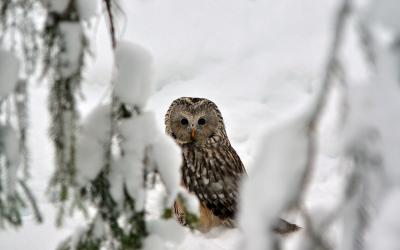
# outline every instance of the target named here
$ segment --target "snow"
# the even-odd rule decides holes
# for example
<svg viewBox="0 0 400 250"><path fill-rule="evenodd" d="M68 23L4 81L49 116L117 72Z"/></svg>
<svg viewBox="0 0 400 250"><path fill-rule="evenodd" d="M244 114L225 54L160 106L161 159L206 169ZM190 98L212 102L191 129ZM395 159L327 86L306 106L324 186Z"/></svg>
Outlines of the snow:
<svg viewBox="0 0 400 250"><path fill-rule="evenodd" d="M80 66L80 61L83 48L82 42L83 40L83 33L82 28L79 22L70 22L64 21L59 23L59 28L62 38L62 48L60 52L60 58L61 74L64 78L68 78L77 73Z"/></svg>
<svg viewBox="0 0 400 250"><path fill-rule="evenodd" d="M123 154L120 158L115 161L117 167L111 170L114 171L121 171L120 173L123 177L125 185L129 194L135 199L135 209L138 211L142 211L145 205L145 195L146 191L143 184L144 180L143 177L146 166L145 160L148 154L148 148L152 140L154 131L153 127L153 113L147 112L131 118L122 120L118 129L122 139L121 143L120 143ZM137 181L130 181L135 180Z"/></svg>
<svg viewBox="0 0 400 250"><path fill-rule="evenodd" d="M382 27L378 28L372 24L371 34L374 36L374 45L372 48L376 56L376 75L368 80L352 86L348 89L348 93L351 97L349 104L349 110L347 126L345 131L344 138L346 138L343 143L349 147L356 147L363 143L365 148L374 153L369 156L379 157L379 163L375 163L383 172L378 174L382 179L374 177L374 182L370 184L375 192L371 199L374 204L379 204L383 194L379 191L384 187L394 188L400 177L400 171L397 166L400 159L397 147L400 140L400 134L397 129L400 125L400 117L399 113L400 105L400 94L398 68L398 62L399 54L395 52L389 39L380 32L384 31L389 36L395 38L396 32L391 31ZM396 1L384 1L378 2L373 0L368 10L372 12L380 13L380 18L395 18L389 8L396 9ZM380 20L371 18L371 22L380 22ZM388 16L384 17L382 11L386 11ZM389 23L385 23L388 27L392 28ZM374 169L371 171L380 171Z"/></svg>
<svg viewBox="0 0 400 250"><path fill-rule="evenodd" d="M396 39L398 39L398 23L394 20L398 19L397 13L400 6L394 1L372 1L364 13L364 24L371 24L370 32L373 39L373 43L370 48L375 55L376 74L368 80L348 89L348 94L352 97L348 104L349 108L348 121L344 136L345 140L345 150L354 157L354 167L357 175L358 181L354 188L364 190L351 198L346 207L343 225L344 240L341 244L343 249L354 249L354 240L352 236L358 233L359 220L353 219L360 209L368 215L367 221L371 223L371 227L367 229L368 234L360 240L365 239L366 249L373 249L377 247L384 249L395 249L400 246L400 242L394 234L398 235L399 223L394 213L400 203L398 197L399 190L398 183L400 176L398 165L400 158L398 152L398 146L400 139L400 134L397 129L400 124L400 118L399 114L400 104L399 72L398 70L399 54L396 48Z"/></svg>
<svg viewBox="0 0 400 250"><path fill-rule="evenodd" d="M185 204L185 207L189 213L200 216L200 213L199 208L200 208L198 199L197 198L194 194L188 192L187 189L185 189L181 187L179 191L179 193L182 197Z"/></svg>
<svg viewBox="0 0 400 250"><path fill-rule="evenodd" d="M123 182L126 187L127 191L131 197L135 199L135 207L136 211L143 211L145 205L146 191L144 188L143 179L144 166L143 161L144 155L144 151L139 153L130 151L125 151L126 156L114 162L116 167L111 170L114 171L120 171L120 173L123 177ZM118 196L121 196L123 190L120 189L121 194ZM115 183L119 187L120 183ZM114 183L111 183L113 187Z"/></svg>
<svg viewBox="0 0 400 250"><path fill-rule="evenodd" d="M183 241L185 237L185 230L188 230L178 224L176 220L172 218L173 219L163 220L157 220L149 221L147 225L148 232L151 234L154 234L158 236L165 242L169 242L172 244L177 245Z"/></svg>
<svg viewBox="0 0 400 250"><path fill-rule="evenodd" d="M4 126L0 124L0 152L2 152L8 165L6 170L7 174L5 189L8 195L13 195L16 190L17 182L17 172L19 165L20 159L19 140L17 135L15 131L12 127L8 126Z"/></svg>
<svg viewBox="0 0 400 250"><path fill-rule="evenodd" d="M115 159L115 166L111 171L111 177L114 181L123 179L128 192L135 200L135 209L141 211L145 205L146 191L143 181L144 171L150 172L156 169L160 174L162 182L165 184L168 196L164 206L171 206L178 192L178 188L180 184L180 174L181 154L179 148L168 136L161 133L155 125L154 112L144 112L127 119L125 119L119 122L118 131L122 138L120 144L123 155L119 158ZM112 182L113 198L122 198L122 188L118 182ZM116 187L113 187L115 183Z"/></svg>
<svg viewBox="0 0 400 250"><path fill-rule="evenodd" d="M0 141L1 149L0 151L3 152L6 157L8 162L13 165L18 165L19 161L19 140L17 135L15 131L12 127L8 126L0 125Z"/></svg>
<svg viewBox="0 0 400 250"><path fill-rule="evenodd" d="M287 121L281 122L273 129L266 132L262 140L262 144L258 146L259 149L255 156L255 162L256 166L252 167L252 174L244 181L241 196L239 222L245 237L243 245L244 249L255 250L268 249L272 248L272 240L270 234L266 233L265 229L272 228L275 221L296 196L301 184L303 174L305 170L306 164L307 149L309 141L306 132L306 125L308 114L306 113L298 116ZM265 191L261 197L259 190Z"/></svg>
<svg viewBox="0 0 400 250"><path fill-rule="evenodd" d="M77 137L77 161L76 165L77 171L77 180L79 184L83 186L89 181L94 179L100 172L103 165L104 148L110 136L110 105L101 105L97 107L90 113L81 127Z"/></svg>
<svg viewBox="0 0 400 250"><path fill-rule="evenodd" d="M400 190L389 192L381 205L381 209L373 223L371 227L371 230L368 235L366 249L370 250L375 249L395 250L400 248L400 242L398 238L400 231L400 219L398 216L398 212L400 208Z"/></svg>
<svg viewBox="0 0 400 250"><path fill-rule="evenodd" d="M15 55L11 52L4 50L0 48L0 100L4 98L14 90L18 79L19 66L19 62Z"/></svg>
<svg viewBox="0 0 400 250"><path fill-rule="evenodd" d="M153 78L152 57L146 49L139 45L125 41L118 41L115 52L115 60L117 71L116 70L115 87L115 95L119 98L121 102L134 105L138 107L143 108L152 92L153 84Z"/></svg>
<svg viewBox="0 0 400 250"><path fill-rule="evenodd" d="M178 188L180 184L180 177L181 153L178 147L171 138L161 132L156 126L155 114L152 112L142 112L153 89L153 59L149 52L141 46L130 42L122 41L118 41L115 51L115 65L116 69L114 82L115 82L114 92L119 101L123 103L132 105L136 108L138 112L134 112L130 118L120 120L117 130L121 138L120 146L122 153L121 157L115 160L115 166L112 170L112 179L123 179L128 192L135 200L135 210L142 211L145 207L147 191L145 187L143 178L144 174L156 170L160 173L161 179L165 186L168 196L164 206L172 206L178 192ZM121 198L122 187L117 182L116 187L112 187L114 198Z"/></svg>
<svg viewBox="0 0 400 250"><path fill-rule="evenodd" d="M183 250L189 249L192 250L202 250L206 249L217 250L224 250L239 249L241 239L242 235L239 229L232 229L228 230L221 228L216 228L205 234L200 233L196 233L187 235L183 243L176 249Z"/></svg>
<svg viewBox="0 0 400 250"><path fill-rule="evenodd" d="M133 85L130 76L135 81L146 82L146 75L139 76L131 62L150 63L141 72L150 72L151 60L146 55L137 57L136 45L121 47L123 54L114 59L124 62L115 73L121 80L121 89L116 91L122 100L143 107L147 104L143 111L152 110L154 118L148 125L158 131L164 131L163 116L173 99L183 96L197 96L211 99L219 106L224 118L228 135L232 144L244 162L250 178L263 178L257 174L267 172L279 176L286 173L286 168L273 172L267 165L264 169L254 163L262 146L270 143L264 138L271 138L279 142L280 138L294 142L287 148L283 148L282 143L278 143L276 161L286 160L285 165L300 157L288 155L284 160L281 150L296 150L304 142L300 125L285 119L297 115L315 90L325 58L328 40L331 34L331 19L338 1L291 0L273 1L237 1L223 0L219 1L171 0L133 1L129 0L121 3L123 9L126 13L126 32L122 35L123 39L141 44L150 50L154 63L155 92L151 94L145 86ZM33 84L31 103L32 123L30 143L32 150L32 186L39 199L46 222L42 225L36 225L29 214L24 217L25 225L18 231L0 231L0 249L53 249L57 244L74 230L77 225L86 222L81 218L71 218L64 229L55 229L54 224L54 209L43 196L52 168L53 153L47 135L48 117L46 109L46 86ZM318 216L323 216L340 198L338 187L345 172L338 168L338 152L331 145L336 144L338 139L331 126L326 126L320 132L322 145L318 157L318 163L304 204ZM82 114L88 114L103 100L108 88L112 58L110 51L108 31L106 24L101 22L96 38L98 45L95 61L82 87L86 99L82 107ZM229 230L218 228L207 234L186 233L182 243L174 249L201 250L237 249L242 242L243 233L238 229ZM92 121L87 127L87 138L82 138L82 145L101 144L107 131L107 122L100 116L86 118ZM80 170L85 182L97 174L96 152L81 151L82 166L90 166ZM158 235L152 235L145 240L146 249L166 249L164 238ZM272 189L276 194L262 188L256 190L258 200L265 192L265 201L272 199L283 204L277 195L291 191ZM343 53L350 64L356 64L357 41L352 41ZM287 127L273 131L282 133L267 136L278 121L286 121ZM124 178L123 170L119 169L110 177L112 184ZM121 186L113 185L113 198L121 199ZM355 73L348 81L365 73L356 67L351 67ZM163 146L158 148L153 146L154 156L161 158ZM167 177L167 186L175 184L178 176ZM169 144L168 139L155 139L161 137L154 136L154 142ZM131 131L129 122L125 132L128 139L135 131ZM166 170L167 164L162 162L158 167L160 172ZM336 117L337 113L330 110L327 114L328 118ZM279 186L289 183L289 179L281 182L272 181ZM279 208L270 207L269 211L277 213ZM289 247L301 243L294 243L288 238ZM171 156L171 162L176 162L178 158ZM164 236L175 238L176 234ZM44 236L53 240L42 240ZM77 49L76 44L70 47Z"/></svg>
<svg viewBox="0 0 400 250"><path fill-rule="evenodd" d="M94 108L91 113L88 114L86 120L82 126L82 133L86 135L94 138L101 143L105 143L108 142L109 136L111 132L110 129L110 117L111 115L110 106L106 104L100 105Z"/></svg>
<svg viewBox="0 0 400 250"><path fill-rule="evenodd" d="M75 5L78 11L79 15L80 18L86 21L90 20L90 19L98 14L100 9L100 1L98 0L75 0Z"/></svg>
<svg viewBox="0 0 400 250"><path fill-rule="evenodd" d="M349 125L346 136L348 143L353 142L359 136L372 130L376 137L378 145L377 148L382 148L379 153L383 156L388 181L395 183L400 177L400 170L397 166L400 159L398 152L397 146L400 139L400 134L397 129L400 124L400 116L399 112L400 106L400 94L398 86L393 82L390 84L384 84L377 86L376 83L367 83L349 90L349 92L352 96Z"/></svg>
<svg viewBox="0 0 400 250"><path fill-rule="evenodd" d="M165 204L170 207L172 206L176 196L178 193L178 188L181 182L180 170L181 162L182 162L180 149L173 140L173 139L163 134L160 134L157 139L152 148L152 152L151 157L154 161L157 169L160 174L162 181L166 187L166 190L168 194L168 198Z"/></svg>
<svg viewBox="0 0 400 250"><path fill-rule="evenodd" d="M41 0L41 1L44 5L46 7L50 10L48 11L55 12L61 14L65 11L69 3L69 1L65 0Z"/></svg>
<svg viewBox="0 0 400 250"><path fill-rule="evenodd" d="M162 250L167 249L165 246L164 242L159 236L155 235L150 235L145 239L143 245L144 243L143 249L146 250Z"/></svg>
<svg viewBox="0 0 400 250"><path fill-rule="evenodd" d="M110 193L113 198L117 203L118 204L122 204L122 203L124 199L124 189L125 179L124 164L123 160L119 159L120 160L114 160L112 164L113 164L113 168L111 170L108 178L110 183L113 183L110 187ZM142 185L141 178L138 180L138 184L133 184L136 185ZM133 195L137 196L136 194L132 194L132 192L130 192L132 196ZM131 173L126 173L129 174Z"/></svg>
<svg viewBox="0 0 400 250"><path fill-rule="evenodd" d="M99 13L100 7L100 1L98 0L71 0L75 6L78 12L80 18L86 21L90 20L91 18ZM64 13L70 2L70 0L40 0L43 4L50 12L54 12L60 14Z"/></svg>
<svg viewBox="0 0 400 250"><path fill-rule="evenodd" d="M367 13L364 13L370 22L374 22L379 23L386 26L392 30L396 32L400 32L400 18L398 14L400 7L400 2L396 0L369 0L369 4L365 8Z"/></svg>

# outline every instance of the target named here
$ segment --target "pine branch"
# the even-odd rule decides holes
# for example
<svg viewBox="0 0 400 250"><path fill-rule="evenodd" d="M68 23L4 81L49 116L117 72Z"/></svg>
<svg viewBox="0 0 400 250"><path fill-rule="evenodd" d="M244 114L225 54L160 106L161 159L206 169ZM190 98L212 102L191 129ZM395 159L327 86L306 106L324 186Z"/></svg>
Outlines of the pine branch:
<svg viewBox="0 0 400 250"><path fill-rule="evenodd" d="M38 207L35 199L33 195L30 190L26 184L24 180L19 180L19 182L29 201L33 210L35 218L36 218L37 222L41 223L43 222L43 218L41 213Z"/></svg>

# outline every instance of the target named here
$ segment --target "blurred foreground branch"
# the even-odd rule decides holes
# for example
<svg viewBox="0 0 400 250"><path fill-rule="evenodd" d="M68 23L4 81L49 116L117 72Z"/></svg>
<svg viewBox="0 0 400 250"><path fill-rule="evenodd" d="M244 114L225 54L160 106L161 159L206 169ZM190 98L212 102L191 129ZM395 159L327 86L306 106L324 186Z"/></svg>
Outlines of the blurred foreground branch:
<svg viewBox="0 0 400 250"><path fill-rule="evenodd" d="M306 167L303 178L302 187L299 191L299 199L296 204L300 208L306 223L305 229L311 240L309 247L323 249L332 249L323 238L320 228L316 228L306 210L300 204L304 198L306 188L313 173L315 166L318 144L317 132L319 125L324 113L324 109L328 100L330 93L337 71L341 68L340 65L339 52L343 43L345 30L351 8L351 0L343 0L343 1L337 12L334 27L333 40L332 40L322 81L320 91L315 102L315 106L308 123L307 135L309 139L307 154Z"/></svg>

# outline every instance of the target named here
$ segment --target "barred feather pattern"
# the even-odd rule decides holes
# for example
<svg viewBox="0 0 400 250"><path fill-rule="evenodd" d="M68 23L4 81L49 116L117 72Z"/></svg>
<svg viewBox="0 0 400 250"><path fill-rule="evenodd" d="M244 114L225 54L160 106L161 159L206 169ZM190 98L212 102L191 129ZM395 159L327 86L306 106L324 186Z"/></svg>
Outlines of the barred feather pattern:
<svg viewBox="0 0 400 250"><path fill-rule="evenodd" d="M239 181L242 176L245 172L243 165L239 157L233 148L229 145L221 145L217 147L206 145L202 147L192 144L187 144L182 147L183 151L184 162L182 168L183 183L190 191L196 194L202 204L212 211L214 215L223 220L228 219L233 219L235 215L237 205Z"/></svg>
<svg viewBox="0 0 400 250"><path fill-rule="evenodd" d="M182 173L182 184L191 192L197 196L202 206L211 211L214 216L221 220L221 224L232 226L234 217L236 213L239 190L239 183L242 176L246 173L243 164L238 155L231 145L225 131L225 127L221 113L216 105L209 100L202 98L183 97L174 101L171 105L165 117L166 133L174 137L175 141L181 146L183 158ZM171 118L178 112L195 116L198 112L212 113L217 125L208 138L202 141L192 141L188 142L174 136ZM182 219L182 214L178 213L176 215L178 219Z"/></svg>
<svg viewBox="0 0 400 250"><path fill-rule="evenodd" d="M216 104L211 101L204 98L182 97L173 101L168 110L165 116L166 133L171 136L182 149L183 164L181 168L182 174L182 185L197 196L200 202L200 221L199 230L205 232L215 226L222 225L230 227L235 226L235 218L239 196L239 186L242 177L246 175L246 171L240 158L230 143L226 133L223 118ZM296 225L279 218L273 229L275 233L284 234L294 232L301 228ZM174 205L175 218L183 225L187 225L184 209L177 200ZM197 136L190 136L190 131L198 131ZM199 121L203 118L204 120L200 125Z"/></svg>

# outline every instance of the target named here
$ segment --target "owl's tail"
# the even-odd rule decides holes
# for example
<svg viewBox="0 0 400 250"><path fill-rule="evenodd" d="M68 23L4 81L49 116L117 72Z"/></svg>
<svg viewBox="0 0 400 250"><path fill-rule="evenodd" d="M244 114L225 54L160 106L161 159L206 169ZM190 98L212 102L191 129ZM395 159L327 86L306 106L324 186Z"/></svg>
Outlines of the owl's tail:
<svg viewBox="0 0 400 250"><path fill-rule="evenodd" d="M281 234L286 234L298 231L302 228L300 227L295 224L290 223L285 220L279 218L278 222L276 224L273 229L274 232Z"/></svg>
<svg viewBox="0 0 400 250"><path fill-rule="evenodd" d="M284 220L280 218L279 219L273 228L273 232L284 235L296 232L300 230L302 228L295 224L293 224ZM232 228L236 227L237 225L236 221L232 219L225 219L227 220L223 220L222 223L225 227Z"/></svg>

